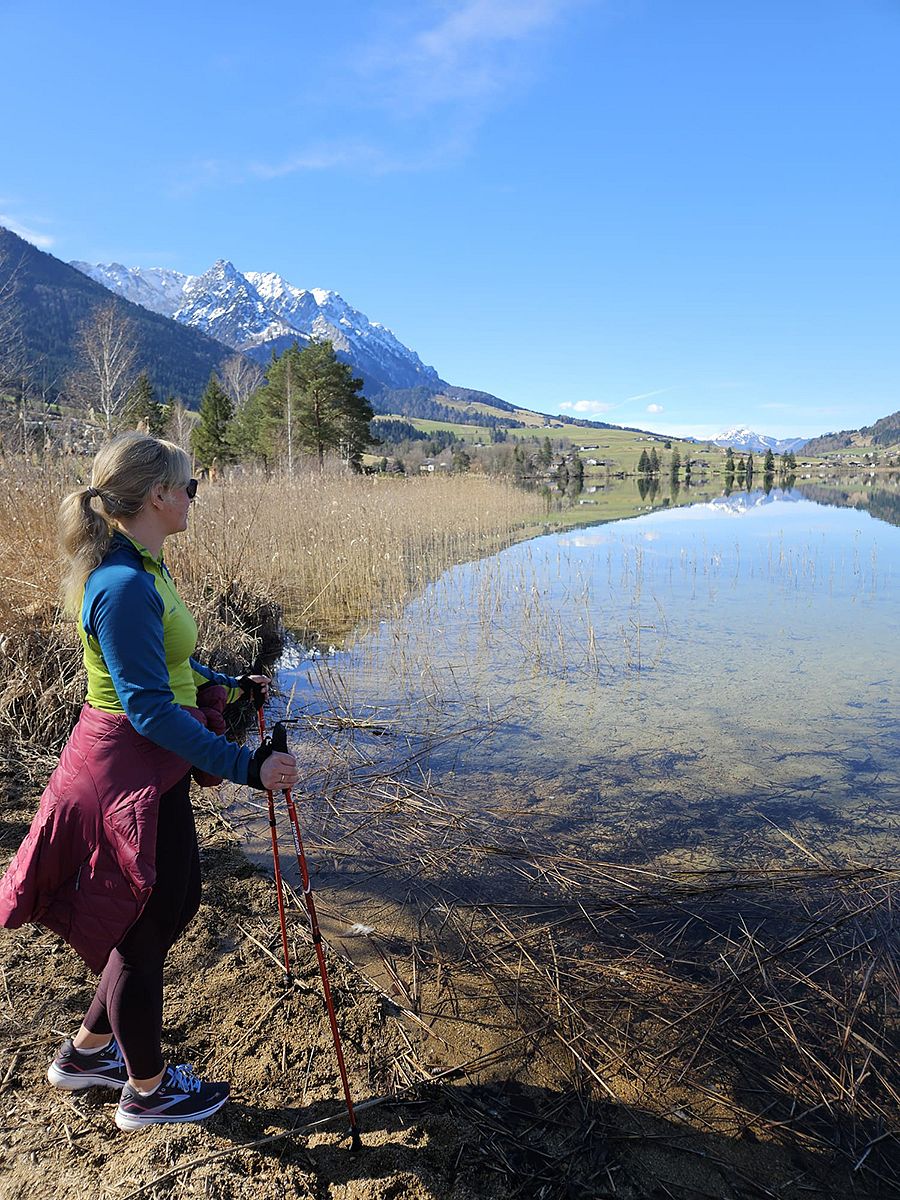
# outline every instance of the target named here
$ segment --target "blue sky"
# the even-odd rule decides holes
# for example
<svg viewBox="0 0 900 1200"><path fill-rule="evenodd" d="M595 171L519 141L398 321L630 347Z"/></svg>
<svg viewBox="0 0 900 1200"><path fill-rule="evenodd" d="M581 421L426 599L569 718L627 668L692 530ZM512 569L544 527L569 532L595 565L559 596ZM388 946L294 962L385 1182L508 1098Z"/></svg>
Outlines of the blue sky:
<svg viewBox="0 0 900 1200"><path fill-rule="evenodd" d="M863 425L900 408L900 119L900 2L886 0L350 0L332 7L273 1L256 9L227 0L137 5L0 0L6 115L0 171L0 221L61 258L202 271L220 257L245 270L274 270L298 286L332 288L374 320L382 321L446 379L531 407L703 437L739 422L780 437Z"/></svg>

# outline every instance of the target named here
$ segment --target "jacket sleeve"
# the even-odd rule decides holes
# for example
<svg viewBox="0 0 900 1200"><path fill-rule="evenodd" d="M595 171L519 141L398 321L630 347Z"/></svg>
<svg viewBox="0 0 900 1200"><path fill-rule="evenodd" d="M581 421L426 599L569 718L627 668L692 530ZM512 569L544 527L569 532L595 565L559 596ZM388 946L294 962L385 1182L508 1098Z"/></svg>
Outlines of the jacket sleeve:
<svg viewBox="0 0 900 1200"><path fill-rule="evenodd" d="M240 747L212 733L175 702L170 686L163 639L163 604L148 573L129 571L107 573L105 584L91 601L89 610L84 613L84 629L96 638L123 709L136 730L144 736L210 774L222 776L240 784L247 784L251 752L245 747Z"/></svg>
<svg viewBox="0 0 900 1200"><path fill-rule="evenodd" d="M232 703L241 697L242 689L237 678L215 671L192 657L190 662L195 681L199 689L209 683L225 686L228 691L227 703Z"/></svg>

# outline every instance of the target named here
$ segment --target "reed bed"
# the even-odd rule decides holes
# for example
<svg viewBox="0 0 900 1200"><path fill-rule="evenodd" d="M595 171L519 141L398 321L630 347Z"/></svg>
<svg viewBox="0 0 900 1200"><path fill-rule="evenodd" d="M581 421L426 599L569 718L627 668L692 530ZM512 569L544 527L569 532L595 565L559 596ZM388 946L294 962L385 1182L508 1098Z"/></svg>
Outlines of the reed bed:
<svg viewBox="0 0 900 1200"><path fill-rule="evenodd" d="M236 579L260 595L273 597L283 606L286 624L308 643L336 642L361 623L396 614L412 595L454 564L488 555L507 545L541 518L541 499L500 480L476 476L427 477L363 476L313 471L266 480L246 473L222 482L205 483L200 491L189 536L174 542L170 554L176 576L196 595L211 591L222 595Z"/></svg>
<svg viewBox="0 0 900 1200"><path fill-rule="evenodd" d="M249 663L272 661L283 641L283 618L309 642L337 641L358 623L387 614L453 563L490 553L520 535L525 523L536 518L539 500L500 481L472 477L434 478L361 477L350 473L309 471L288 479L244 473L202 485L189 532L167 544L167 560L182 594L199 622L201 655L219 669L245 669ZM69 731L84 694L80 647L74 625L60 614L57 589L61 571L57 535L57 512L62 496L85 479L90 464L65 457L33 463L12 456L0 460L0 649L4 661L0 691L0 738L9 755L16 747L44 767Z"/></svg>
<svg viewBox="0 0 900 1200"><path fill-rule="evenodd" d="M439 1039L446 1022L518 1029L535 1051L564 1074L574 1095L653 1115L670 1131L792 1147L797 1153L797 1195L890 1195L900 1184L900 952L896 917L900 871L827 854L783 830L784 853L770 862L691 869L603 861L560 850L532 826L513 796L459 796L433 780L426 766L438 738L468 744L491 731L472 711L457 707L452 720L397 708L354 708L342 679L325 662L316 667L323 703L299 712L297 744L304 758L300 795L314 859L333 913L354 913L389 995L413 1023ZM822 1170L834 1171L834 1191L822 1189ZM764 1187L748 1195L782 1195Z"/></svg>

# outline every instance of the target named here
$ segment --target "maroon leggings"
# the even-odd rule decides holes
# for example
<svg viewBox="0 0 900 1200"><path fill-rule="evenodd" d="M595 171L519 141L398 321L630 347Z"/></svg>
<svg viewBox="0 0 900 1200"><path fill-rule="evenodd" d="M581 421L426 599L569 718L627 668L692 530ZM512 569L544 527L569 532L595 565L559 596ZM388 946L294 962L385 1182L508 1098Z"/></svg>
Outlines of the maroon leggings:
<svg viewBox="0 0 900 1200"><path fill-rule="evenodd" d="M199 909L201 890L199 856L195 825L189 797L190 779L190 774L160 798L156 851L157 881L139 918L110 955L83 1025L95 1034L114 1033L125 1058L130 1077L144 1079L157 1075L164 1067L161 1049L164 963L169 950Z"/></svg>

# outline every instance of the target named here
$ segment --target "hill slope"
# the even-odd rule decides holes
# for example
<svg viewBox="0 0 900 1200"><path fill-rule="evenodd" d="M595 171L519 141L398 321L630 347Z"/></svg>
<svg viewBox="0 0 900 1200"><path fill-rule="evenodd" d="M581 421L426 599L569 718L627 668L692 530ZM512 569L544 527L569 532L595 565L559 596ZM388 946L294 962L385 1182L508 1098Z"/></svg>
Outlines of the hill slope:
<svg viewBox="0 0 900 1200"><path fill-rule="evenodd" d="M76 362L76 342L78 327L98 305L113 301L134 324L138 345L138 369L146 369L160 398L175 394L187 402L197 402L211 374L234 351L208 336L122 298L69 265L40 250L8 230L0 226L0 291L5 311L4 327L12 326L13 335L21 342L28 371L35 383L51 393L61 388L66 375Z"/></svg>
<svg viewBox="0 0 900 1200"><path fill-rule="evenodd" d="M804 448L804 454L817 455L852 447L886 447L900 444L900 410L877 420L873 425L854 430L848 430L827 434L807 442Z"/></svg>

